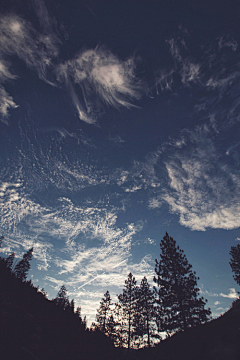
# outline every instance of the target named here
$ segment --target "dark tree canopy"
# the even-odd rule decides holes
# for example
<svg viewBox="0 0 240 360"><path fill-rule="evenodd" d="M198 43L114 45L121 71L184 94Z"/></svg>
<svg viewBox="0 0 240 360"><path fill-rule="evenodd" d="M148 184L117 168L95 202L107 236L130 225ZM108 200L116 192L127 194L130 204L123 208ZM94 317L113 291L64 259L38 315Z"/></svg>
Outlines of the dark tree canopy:
<svg viewBox="0 0 240 360"><path fill-rule="evenodd" d="M32 258L33 248L32 246L32 248L28 250L26 254L23 255L23 259L18 262L13 270L17 278L22 279L20 280L25 281L27 277L28 272L31 266L30 267L30 262Z"/></svg>
<svg viewBox="0 0 240 360"><path fill-rule="evenodd" d="M234 276L233 274L234 280L238 283L236 284L240 285L240 244L236 245L238 246L232 246L230 252L231 259L230 260L230 265L232 269L232 272L234 272Z"/></svg>
<svg viewBox="0 0 240 360"><path fill-rule="evenodd" d="M111 308L112 302L109 291L107 290L100 302L100 306L99 307L97 310L96 321L96 325L102 332L106 333L108 329L107 330L108 325L108 321L111 315Z"/></svg>
<svg viewBox="0 0 240 360"><path fill-rule="evenodd" d="M0 238L0 248L2 246L2 242L4 238L3 234Z"/></svg>
<svg viewBox="0 0 240 360"><path fill-rule="evenodd" d="M57 305L63 309L67 309L65 308L70 307L70 303L69 298L67 294L67 290L65 285L62 285L60 289L57 294L56 298L53 299L53 300L56 304Z"/></svg>
<svg viewBox="0 0 240 360"><path fill-rule="evenodd" d="M119 310L122 316L122 328L121 328L123 344L124 343L126 344L128 348L130 348L134 333L134 317L136 309L136 291L137 287L135 278L132 274L131 272L130 272L127 279L124 286L123 293L119 295L118 294L119 306Z"/></svg>
<svg viewBox="0 0 240 360"><path fill-rule="evenodd" d="M156 332L156 328L154 319L155 317L155 298L154 293L151 289L146 277L141 280L141 283L136 292L137 296L136 305L136 311L134 316L134 320L135 334L139 341L139 344L143 346L147 345L149 348L152 342L154 343L153 339L161 338Z"/></svg>
<svg viewBox="0 0 240 360"><path fill-rule="evenodd" d="M204 301L203 297L198 297L200 289L197 286L197 280L199 279L191 269L192 265L189 264L185 255L181 249L176 245L176 241L166 233L160 243L161 254L159 263L156 259L156 264L155 271L157 275L153 280L158 285L154 289L157 297L158 309L157 321L159 330L171 332L177 330L185 330L189 327L206 322L208 320L211 313L210 309L204 309L207 300Z"/></svg>

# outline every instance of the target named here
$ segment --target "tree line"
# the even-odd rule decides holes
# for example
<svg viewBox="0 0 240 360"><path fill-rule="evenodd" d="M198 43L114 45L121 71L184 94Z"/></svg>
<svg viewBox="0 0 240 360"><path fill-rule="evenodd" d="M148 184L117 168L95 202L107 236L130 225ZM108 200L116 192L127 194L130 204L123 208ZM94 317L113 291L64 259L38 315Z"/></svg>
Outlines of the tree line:
<svg viewBox="0 0 240 360"><path fill-rule="evenodd" d="M176 241L166 233L160 243L161 252L159 261L155 260L155 275L153 279L154 285L152 290L146 277L143 277L139 286L131 271L125 281L123 292L117 296L118 301L113 304L109 291L106 292L101 300L96 316L96 322L91 325L93 330L102 332L114 341L115 346L131 348L136 348L154 345L162 339L160 333L165 332L167 336L178 331L185 331L189 328L205 323L211 319L211 312L210 308L205 308L207 300L199 296L200 290L197 286L197 282L199 279L189 263L183 251L176 245ZM230 255L231 255L230 265L234 274L234 278L240 286L240 245L231 247Z"/></svg>
<svg viewBox="0 0 240 360"><path fill-rule="evenodd" d="M143 277L139 286L131 271L126 279L122 293L116 296L118 300L114 305L108 290L104 295L97 310L96 320L90 328L91 332L104 334L113 342L116 347L134 348L149 347L155 344L161 340L161 333L165 332L168 336L178 331L185 331L189 328L208 322L211 318L211 309L205 308L207 300L199 296L200 290L197 286L198 278L189 263L183 251L176 245L176 241L166 233L160 243L160 259L155 261L155 275L153 279L154 285L152 289L149 284L147 278ZM27 282L32 286L31 281L27 281L27 277L33 252L33 247L24 254L22 260L16 261L14 252L6 258L0 257L0 263L16 278L23 282ZM56 297L50 301L66 314L74 314L74 318L78 318L78 323L82 329L87 330L86 323L86 317L82 319L80 306L75 310L74 299L69 300L66 287L62 285ZM230 263L236 281L240 286L240 244L232 246L230 253L231 258ZM41 293L46 299L47 293L42 288ZM0 247L4 238L3 235L0 239Z"/></svg>

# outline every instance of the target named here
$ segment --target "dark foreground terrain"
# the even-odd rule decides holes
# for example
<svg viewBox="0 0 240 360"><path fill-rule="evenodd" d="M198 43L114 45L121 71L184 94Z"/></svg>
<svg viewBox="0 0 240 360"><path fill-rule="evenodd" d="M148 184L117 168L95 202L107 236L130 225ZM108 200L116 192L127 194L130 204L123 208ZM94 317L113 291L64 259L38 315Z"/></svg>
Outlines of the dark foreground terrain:
<svg viewBox="0 0 240 360"><path fill-rule="evenodd" d="M28 281L24 282L16 278L4 264L0 262L0 360L74 360L106 360L135 359L142 360L146 359L187 360L213 360L240 360L240 300L235 301L232 307L222 316L196 328L192 328L185 332L178 333L163 341L154 348L131 351L124 349L115 348L112 342L100 332L89 331L79 315L70 307L64 310L51 301Z"/></svg>

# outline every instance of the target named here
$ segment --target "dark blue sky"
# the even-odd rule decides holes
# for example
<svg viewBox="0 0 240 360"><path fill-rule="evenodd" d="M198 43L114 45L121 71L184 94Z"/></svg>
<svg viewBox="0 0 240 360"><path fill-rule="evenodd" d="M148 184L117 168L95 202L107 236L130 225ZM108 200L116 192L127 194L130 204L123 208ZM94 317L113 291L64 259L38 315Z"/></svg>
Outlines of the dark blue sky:
<svg viewBox="0 0 240 360"><path fill-rule="evenodd" d="M128 274L131 270L139 282L144 275L151 283L154 272L154 259L159 257L159 244L166 231L177 241L200 278L198 284L215 317L228 308L239 290L233 279L229 262L229 251L240 239L239 103L240 74L239 33L239 4L233 1L52 1L15 1L1 1L0 12L0 113L1 148L0 171L1 231L6 238L1 251L8 254L14 250L19 257L34 245L34 257L31 274L34 284L45 288L50 298L54 297L63 283L89 320L90 325L102 296L108 289L114 299L121 291Z"/></svg>

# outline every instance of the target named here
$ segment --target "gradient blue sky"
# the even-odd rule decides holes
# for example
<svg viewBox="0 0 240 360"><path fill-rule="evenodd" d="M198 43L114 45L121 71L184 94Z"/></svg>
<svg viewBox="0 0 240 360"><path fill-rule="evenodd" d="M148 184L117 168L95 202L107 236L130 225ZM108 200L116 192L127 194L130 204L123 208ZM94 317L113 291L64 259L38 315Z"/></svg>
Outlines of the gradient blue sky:
<svg viewBox="0 0 240 360"><path fill-rule="evenodd" d="M54 297L62 284L66 285L70 296L87 316L89 326L93 320L101 298L108 289L114 300L121 291L130 270L139 282L145 275L151 283L154 273L154 259L159 257L159 244L166 231L178 242L200 279L198 284L215 317L225 311L236 297L239 289L233 279L229 261L229 249L240 241L240 171L239 167L240 131L240 36L239 32L240 8L235 1L69 1L62 0L35 1L2 0L0 7L0 121L1 141L0 172L1 232L6 238L1 251L8 256L14 250L18 258L34 245L34 256L30 275L34 284L45 288L50 299Z"/></svg>

